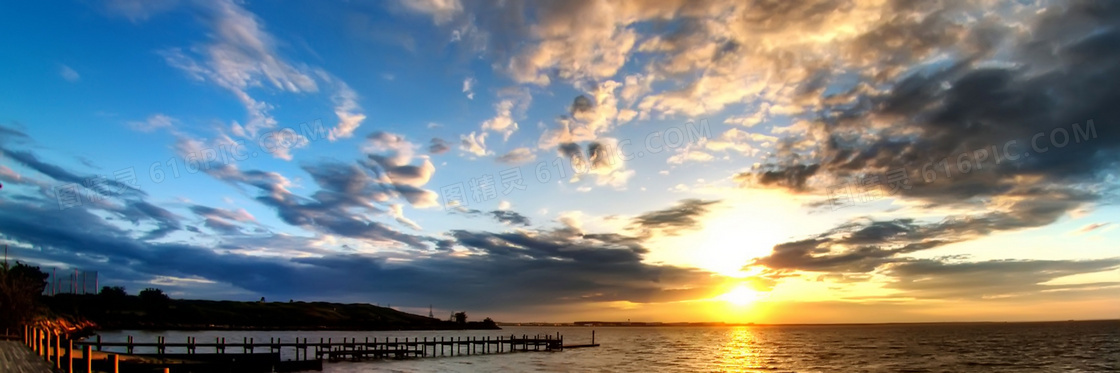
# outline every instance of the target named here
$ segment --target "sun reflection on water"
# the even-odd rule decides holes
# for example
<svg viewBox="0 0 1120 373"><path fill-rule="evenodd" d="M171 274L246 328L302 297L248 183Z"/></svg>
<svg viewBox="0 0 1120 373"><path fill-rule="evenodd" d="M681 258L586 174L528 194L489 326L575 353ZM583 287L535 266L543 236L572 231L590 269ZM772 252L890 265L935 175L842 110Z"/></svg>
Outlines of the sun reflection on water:
<svg viewBox="0 0 1120 373"><path fill-rule="evenodd" d="M737 327L727 329L727 337L724 343L720 348L718 365L721 371L732 372L754 372L767 370L763 360L762 351L757 333L752 327Z"/></svg>

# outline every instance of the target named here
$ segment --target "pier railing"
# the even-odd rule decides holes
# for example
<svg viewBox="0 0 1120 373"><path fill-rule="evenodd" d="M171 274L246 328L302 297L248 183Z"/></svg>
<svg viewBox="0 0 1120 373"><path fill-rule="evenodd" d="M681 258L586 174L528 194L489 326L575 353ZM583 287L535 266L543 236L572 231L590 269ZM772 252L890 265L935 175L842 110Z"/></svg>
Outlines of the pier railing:
<svg viewBox="0 0 1120 373"><path fill-rule="evenodd" d="M286 340L275 338L258 342L252 338L230 341L223 337L200 341L195 337L187 336L183 342L170 342L162 335L154 342L136 342L131 335L123 342L108 342L97 336L91 340L69 339L65 333L47 328L26 326L23 341L33 350L62 372L83 372L104 371L119 373L122 365L131 370L151 371L155 364L164 368L164 372L205 368L226 370L270 372L277 371L321 370L323 361L415 358L536 351L561 351L567 348L596 347L592 330L592 344L565 345L563 335L531 335L388 338L342 338L340 342L332 338L321 338L317 341L307 338L293 338ZM158 358L159 364L146 361L121 361L122 351L128 359ZM295 359L281 360L284 351L293 351ZM186 352L169 352L169 349Z"/></svg>
<svg viewBox="0 0 1120 373"><path fill-rule="evenodd" d="M96 351L101 351L107 347L124 348L127 354L166 356L168 348L185 349L187 355L195 355L211 351L215 354L235 353L252 354L261 351L277 354L288 348L295 352L296 360L317 359L338 360L348 358L362 358L451 356L522 351L558 351L564 348L563 336L558 333L554 335L535 335L484 337L446 337L382 338L344 338L340 341L329 338L321 338L317 341L306 338L294 338L287 340L272 338L267 342L258 342L253 338L244 338L240 341L228 341L223 337L216 337L212 342L206 341L200 342L194 337L186 337L186 342L168 342L165 337L157 337L157 342L135 342L130 335L125 342L104 342L99 335L93 340L73 342L79 346L91 346Z"/></svg>

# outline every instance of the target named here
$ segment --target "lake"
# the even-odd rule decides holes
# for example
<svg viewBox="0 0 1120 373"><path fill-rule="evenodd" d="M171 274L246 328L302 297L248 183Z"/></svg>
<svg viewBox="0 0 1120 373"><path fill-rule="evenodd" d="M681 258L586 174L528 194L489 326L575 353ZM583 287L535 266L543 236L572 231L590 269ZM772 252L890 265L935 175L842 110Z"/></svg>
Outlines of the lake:
<svg viewBox="0 0 1120 373"><path fill-rule="evenodd" d="M380 361L324 363L325 372L414 372L573 371L626 372L674 371L685 372L769 372L776 371L821 372L1097 372L1120 370L1120 321L1084 322L882 325L703 327L509 327L496 331L382 331L378 332L196 331L108 331L101 333L105 341L123 341L131 334L137 342L154 342L157 336L166 336L168 342L181 342L191 335L200 343L213 341L215 337L226 337L228 343L249 336L260 342L275 338L290 342L298 335L311 341L320 338L378 338L451 337L552 334L560 332L568 344L588 343L593 328L601 347L569 350L561 352L537 352ZM284 354L285 360L293 353L289 348Z"/></svg>

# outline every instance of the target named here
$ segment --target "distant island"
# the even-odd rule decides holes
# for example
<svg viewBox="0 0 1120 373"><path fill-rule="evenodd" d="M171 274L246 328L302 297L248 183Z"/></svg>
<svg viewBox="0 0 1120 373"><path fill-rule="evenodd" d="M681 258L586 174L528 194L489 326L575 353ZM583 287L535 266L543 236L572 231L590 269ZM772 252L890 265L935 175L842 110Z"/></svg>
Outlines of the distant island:
<svg viewBox="0 0 1120 373"><path fill-rule="evenodd" d="M108 288L95 295L60 294L41 298L49 313L56 319L68 320L73 324L93 324L86 327L104 330L316 330L428 330L501 329L496 323L488 318L481 321L467 321L467 315L462 312L452 315L452 320L445 320L408 313L369 304L289 301L285 302L237 301L187 300L171 299L157 289L146 289L138 295L126 295L122 289Z"/></svg>

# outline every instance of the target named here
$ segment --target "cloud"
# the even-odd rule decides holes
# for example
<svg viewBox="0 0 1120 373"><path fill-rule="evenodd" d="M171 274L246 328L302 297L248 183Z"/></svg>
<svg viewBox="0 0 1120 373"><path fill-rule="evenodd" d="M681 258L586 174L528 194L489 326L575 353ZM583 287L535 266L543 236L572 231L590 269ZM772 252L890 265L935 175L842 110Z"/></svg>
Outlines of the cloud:
<svg viewBox="0 0 1120 373"><path fill-rule="evenodd" d="M512 225L530 226L531 224L530 220L526 217L516 212L507 210L496 210L489 213L494 216L493 217L500 222Z"/></svg>
<svg viewBox="0 0 1120 373"><path fill-rule="evenodd" d="M478 133L472 131L469 135L460 135L460 150L462 150L479 157L491 154L491 152L486 149L485 140L487 136L486 132Z"/></svg>
<svg viewBox="0 0 1120 373"><path fill-rule="evenodd" d="M130 121L128 124L134 129L143 132L150 132L164 128L170 128L177 120L169 116L158 113L149 116L148 118L143 121Z"/></svg>
<svg viewBox="0 0 1120 373"><path fill-rule="evenodd" d="M932 260L918 260L889 266L883 273L893 279L885 286L890 289L902 291L905 296L920 299L962 299L973 298L988 299L1014 297L1035 297L1055 292L1100 289L1107 289L1108 294L1120 287L1120 281L1074 284L1055 284L1050 281L1067 276L1120 269L1120 258L1092 260L1000 260L966 263L948 263Z"/></svg>
<svg viewBox="0 0 1120 373"><path fill-rule="evenodd" d="M1033 293L1071 290L1072 286L1043 286L1046 279L1115 266L1108 261L1075 262L1029 261L953 263L951 259L917 260L908 254L1004 232L1051 225L1064 216L1107 198L1110 182L1107 174L1120 150L1120 135L1101 118L1120 118L1120 110L1107 102L1120 94L1120 90L1095 84L1120 72L1110 61L1120 47L1112 41L1116 30L1104 26L1120 21L1120 6L1111 3L1069 2L1066 7L1050 8L1023 22L1024 32L1002 33L980 24L967 31L937 30L944 20L940 15L920 24L888 24L884 29L903 36L922 31L916 39L898 40L912 50L960 49L946 60L926 66L904 66L912 58L888 53L873 45L861 45L900 70L864 77L862 83L836 98L814 91L803 102L816 107L817 117L797 121L783 132L775 150L763 164L735 177L746 185L782 188L800 193L819 193L847 178L878 177L896 198L914 202L917 209L982 207L984 213L950 215L941 221L893 220L854 220L817 235L776 245L770 255L752 261L775 271L807 271L837 273L886 273L902 278L889 286L920 297L1011 296ZM965 36L998 38L985 44L945 44ZM1006 61L990 62L988 48L999 43ZM892 170L905 181L888 185L884 179ZM884 32L872 36L890 39ZM1086 92L1085 86L1100 86Z"/></svg>
<svg viewBox="0 0 1120 373"><path fill-rule="evenodd" d="M20 164L59 182L77 185L93 193L106 197L146 196L146 193L136 187L125 182L94 175L81 176L54 164L41 160L34 154L28 151L9 149L0 143L0 154Z"/></svg>
<svg viewBox="0 0 1120 373"><path fill-rule="evenodd" d="M403 0L398 3L409 11L427 15L432 17L434 23L438 25L446 23L450 21L456 16L463 12L463 7L459 0L434 0L404 1Z"/></svg>
<svg viewBox="0 0 1120 373"><path fill-rule="evenodd" d="M174 8L178 5L178 0L111 0L100 3L111 14L126 18L135 23L145 21L158 14L166 12Z"/></svg>
<svg viewBox="0 0 1120 373"><path fill-rule="evenodd" d="M495 106L496 116L483 122L482 129L496 132L502 134L504 140L508 140L509 136L518 129L518 123L512 119L512 110L515 103L511 100L501 100Z"/></svg>
<svg viewBox="0 0 1120 373"><path fill-rule="evenodd" d="M597 186L610 186L619 190L625 189L627 182L636 172L625 168L625 162L618 153L618 141L611 138L604 137L596 141L588 143L586 155L577 143L569 143L559 144L558 153L569 160L574 174L572 181L577 182L586 177L593 177Z"/></svg>
<svg viewBox="0 0 1120 373"><path fill-rule="evenodd" d="M1109 226L1113 223L1107 222L1102 223L1095 223L1089 224L1081 228L1076 231L1077 234L1083 234L1088 233Z"/></svg>
<svg viewBox="0 0 1120 373"><path fill-rule="evenodd" d="M69 82L74 83L78 82L81 77L79 73L70 67L66 65L61 65L59 73L62 78Z"/></svg>
<svg viewBox="0 0 1120 373"><path fill-rule="evenodd" d="M473 86L476 84L476 79L468 77L464 79L462 86L462 92L466 94L466 96L469 100L473 100L474 96Z"/></svg>
<svg viewBox="0 0 1120 373"><path fill-rule="evenodd" d="M332 141L343 138L348 138L352 136L354 132L366 118L357 102L358 96L347 84L341 81L336 81L338 88L337 92L332 96L332 100L336 105L334 110L336 115L339 119L339 123L332 129L329 132L328 138Z"/></svg>
<svg viewBox="0 0 1120 373"><path fill-rule="evenodd" d="M119 228L84 208L61 210L5 200L13 209L0 209L0 229L17 254L33 262L66 263L77 268L96 268L104 280L116 283L139 283L171 277L218 284L268 298L314 298L341 301L380 299L397 304L429 304L435 299L469 309L492 311L497 303L505 307L545 306L566 304L621 301L644 303L669 302L707 298L712 287L724 279L697 269L643 263L646 250L639 239L615 234L595 233L573 234L568 231L524 231L501 233L455 230L441 243L447 250L411 257L406 261L391 261L393 254L382 251L374 253L348 253L338 248L323 250L312 247L307 239L290 236L233 236L214 249L185 243L162 243L135 239ZM324 209L328 203L274 201L284 219L294 219L289 214L298 211L301 216L315 215L316 224L341 232L368 232L369 226L348 224L351 218L337 213L343 210ZM329 189L345 185L359 189L354 173L336 169L319 176L319 185ZM236 213L195 206L192 210L208 215L236 217ZM186 293L206 291L207 287L184 286ZM126 266L107 266L103 263L130 263ZM341 276L353 281L328 281ZM73 224L59 225L51 221L67 221ZM544 281L561 277L567 281ZM296 196L280 196L276 199L288 199ZM452 247L460 253L452 255Z"/></svg>
<svg viewBox="0 0 1120 373"><path fill-rule="evenodd" d="M189 210L203 219L203 225L217 233L225 235L233 235L242 233L240 223L253 223L257 221L249 212L243 209L235 210L230 210L211 207L200 205L191 205Z"/></svg>
<svg viewBox="0 0 1120 373"><path fill-rule="evenodd" d="M486 212L475 209L470 209L460 206L456 207L451 211L471 216L488 216L501 223L509 225L517 225L527 227L532 226L529 218L519 213L509 209L508 203L505 204L499 205L499 209Z"/></svg>
<svg viewBox="0 0 1120 373"><path fill-rule="evenodd" d="M418 224L411 220L405 217L403 211L403 205L399 204L391 204L389 209L390 213L394 218L397 222L410 228L417 231L421 231L422 229Z"/></svg>
<svg viewBox="0 0 1120 373"><path fill-rule="evenodd" d="M249 117L243 123L232 121L229 130L235 136L258 141L263 132L277 127L278 121L271 113L274 106L255 97L252 91L266 87L282 92L305 94L319 92L321 83L334 89L331 99L334 105L333 109L340 122L326 134L331 141L350 137L366 118L358 101L358 94L340 79L319 68L291 62L278 53L276 39L266 31L263 22L256 16L232 1L220 1L209 3L198 3L199 12L212 32L208 43L188 48L172 48L158 52L168 64L183 71L193 79L213 83L232 93L245 109ZM296 138L290 146L277 147L272 155L280 159L292 160L291 150L306 146L310 141L302 134L292 133Z"/></svg>
<svg viewBox="0 0 1120 373"><path fill-rule="evenodd" d="M647 236L654 233L662 233L668 235L677 235L682 231L698 228L701 223L699 219L706 215L714 205L721 202L717 200L686 199L678 202L675 206L665 209L644 213L631 219L631 227L639 231L642 235Z"/></svg>
<svg viewBox="0 0 1120 373"><path fill-rule="evenodd" d="M261 130L274 128L277 122L269 113L271 105L253 98L248 92L250 88L268 84L277 90L294 93L318 91L318 85L309 73L293 66L275 52L275 39L264 30L262 22L254 15L231 1L221 1L207 4L203 9L206 21L213 31L211 43L199 48L166 50L161 53L169 65L180 69L197 80L212 82L230 91L242 104L250 115L246 125L235 123L231 127L234 134L254 139Z"/></svg>
<svg viewBox="0 0 1120 373"><path fill-rule="evenodd" d="M536 156L529 148L521 147L522 148L517 148L507 153L497 157L496 160L501 163L514 165L523 164L535 160Z"/></svg>
<svg viewBox="0 0 1120 373"><path fill-rule="evenodd" d="M882 221L863 219L854 220L812 237L776 245L770 255L755 260L750 264L765 266L770 269L833 272L870 272L885 264L909 261L904 254L941 247L948 244L980 238L996 232L1011 231L1044 226L1054 223L1068 211L1093 200L1091 195L1085 193L1069 194L1058 192L1042 197L1031 191L1025 191L1016 198L1008 201L1000 200L986 207L993 212L980 214L948 217L938 222L922 222L911 219L898 219Z"/></svg>
<svg viewBox="0 0 1120 373"><path fill-rule="evenodd" d="M447 152L451 149L450 144L446 141L440 138L432 138L428 147L428 152L431 154L442 154Z"/></svg>
<svg viewBox="0 0 1120 373"><path fill-rule="evenodd" d="M482 131L490 131L502 134L504 141L508 141L509 137L520 128L514 117L523 115L531 103L532 97L527 90L511 90L507 89L502 92L499 97L505 97L494 104L496 115L482 123L481 128Z"/></svg>
<svg viewBox="0 0 1120 373"><path fill-rule="evenodd" d="M555 127L543 132L539 140L539 148L544 149L551 149L565 143L592 141L598 141L602 135L610 131L625 115L619 111L619 103L616 93L622 84L609 80L597 85L586 94L577 95L568 109L568 114L557 118Z"/></svg>

